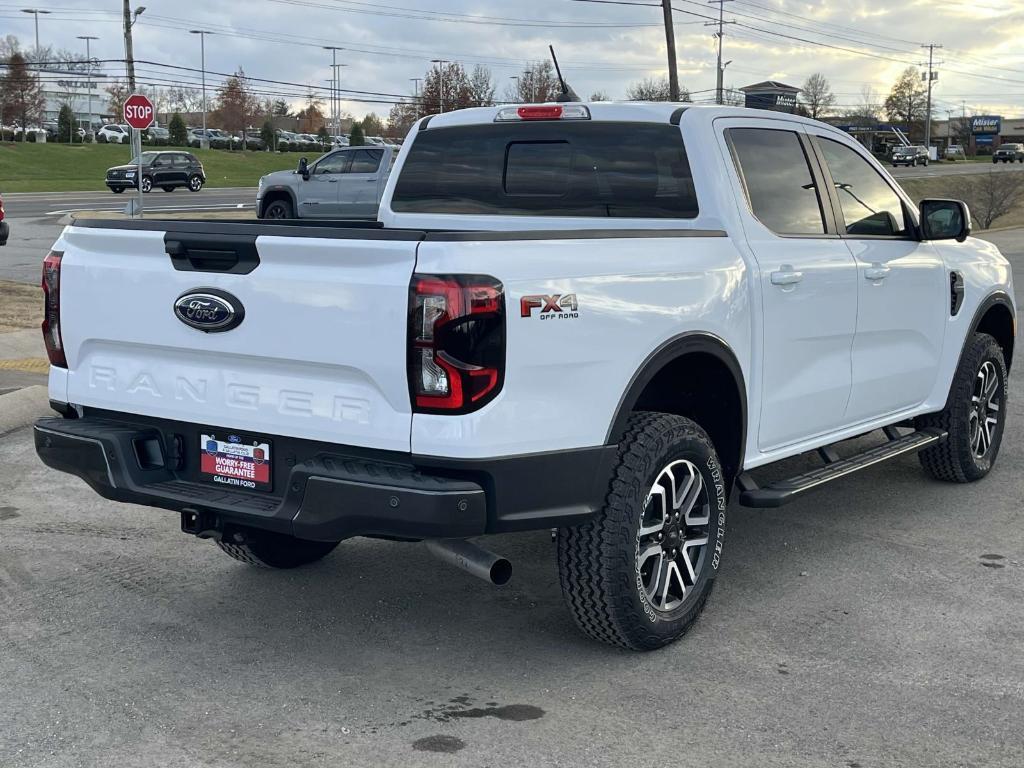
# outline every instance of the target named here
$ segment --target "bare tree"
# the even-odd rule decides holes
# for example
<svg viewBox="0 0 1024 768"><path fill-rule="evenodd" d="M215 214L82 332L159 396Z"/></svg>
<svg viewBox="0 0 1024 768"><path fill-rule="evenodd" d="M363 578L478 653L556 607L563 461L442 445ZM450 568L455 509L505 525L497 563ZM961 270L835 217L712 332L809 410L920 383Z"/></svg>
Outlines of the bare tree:
<svg viewBox="0 0 1024 768"><path fill-rule="evenodd" d="M529 64L506 89L505 96L506 101L522 103L539 103L555 101L561 92L561 86L557 78L551 61L544 60Z"/></svg>
<svg viewBox="0 0 1024 768"><path fill-rule="evenodd" d="M990 170L988 173L967 175L957 178L950 186L953 197L964 200L969 206L973 219L979 223L982 229L988 229L999 218L1010 212L1024 197L1024 174Z"/></svg>
<svg viewBox="0 0 1024 768"><path fill-rule="evenodd" d="M184 113L192 113L199 112L202 108L202 96L199 89L179 85L170 87L167 91L167 99L168 107L172 110Z"/></svg>
<svg viewBox="0 0 1024 768"><path fill-rule="evenodd" d="M834 105L836 100L828 81L822 74L816 72L809 76L805 81L801 89L800 100L809 117L817 119L828 113Z"/></svg>
<svg viewBox="0 0 1024 768"><path fill-rule="evenodd" d="M45 100L37 77L29 71L25 58L19 53L14 53L10 57L6 73L0 80L0 112L19 117L23 128L41 118L45 105ZM27 131L21 134L23 142L27 135Z"/></svg>
<svg viewBox="0 0 1024 768"><path fill-rule="evenodd" d="M671 101L671 92L668 78L646 78L631 85L627 91L627 99L631 101ZM687 102L691 100L688 90L680 86L680 101Z"/></svg>
<svg viewBox="0 0 1024 768"><path fill-rule="evenodd" d="M911 131L923 124L927 112L926 89L922 83L918 70L914 67L907 67L893 86L883 105L888 119L893 122L900 121Z"/></svg>
<svg viewBox="0 0 1024 768"><path fill-rule="evenodd" d="M471 102L476 106L490 106L494 104L495 84L491 71L486 66L477 64L468 76L468 85Z"/></svg>

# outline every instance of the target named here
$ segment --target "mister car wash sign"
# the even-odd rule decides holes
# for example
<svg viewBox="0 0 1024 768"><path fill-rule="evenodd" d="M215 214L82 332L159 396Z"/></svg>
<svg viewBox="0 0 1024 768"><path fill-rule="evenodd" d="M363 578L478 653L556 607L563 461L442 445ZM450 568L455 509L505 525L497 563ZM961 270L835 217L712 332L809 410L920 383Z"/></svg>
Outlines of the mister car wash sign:
<svg viewBox="0 0 1024 768"><path fill-rule="evenodd" d="M1001 133L1001 116L986 115L976 116L971 117L971 132L975 135L993 135Z"/></svg>

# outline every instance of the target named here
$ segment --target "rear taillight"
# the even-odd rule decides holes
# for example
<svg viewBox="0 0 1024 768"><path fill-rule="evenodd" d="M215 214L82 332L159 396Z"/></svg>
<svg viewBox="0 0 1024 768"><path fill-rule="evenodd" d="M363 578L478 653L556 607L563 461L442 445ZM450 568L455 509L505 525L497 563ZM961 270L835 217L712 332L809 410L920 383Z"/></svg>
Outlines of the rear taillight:
<svg viewBox="0 0 1024 768"><path fill-rule="evenodd" d="M491 277L463 275L414 275L411 283L409 312L408 374L413 410L418 413L467 413L478 409L497 396L503 382L505 355L505 314L502 284Z"/></svg>
<svg viewBox="0 0 1024 768"><path fill-rule="evenodd" d="M0 221L2 221L5 217L5 211L2 199L0 199Z"/></svg>
<svg viewBox="0 0 1024 768"><path fill-rule="evenodd" d="M60 321L60 281L62 252L51 251L45 258L43 263L42 286L44 297L44 317L42 328L46 350L51 365L68 368L62 341Z"/></svg>

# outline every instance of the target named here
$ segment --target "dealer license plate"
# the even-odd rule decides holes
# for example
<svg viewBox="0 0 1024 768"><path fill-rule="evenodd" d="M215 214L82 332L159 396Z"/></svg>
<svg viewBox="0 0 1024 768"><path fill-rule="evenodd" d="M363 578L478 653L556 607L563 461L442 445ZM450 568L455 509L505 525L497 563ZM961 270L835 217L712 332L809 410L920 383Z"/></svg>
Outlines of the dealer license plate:
<svg viewBox="0 0 1024 768"><path fill-rule="evenodd" d="M200 433L200 475L203 480L223 486L249 490L270 490L272 486L272 459L270 442L262 438L221 431Z"/></svg>

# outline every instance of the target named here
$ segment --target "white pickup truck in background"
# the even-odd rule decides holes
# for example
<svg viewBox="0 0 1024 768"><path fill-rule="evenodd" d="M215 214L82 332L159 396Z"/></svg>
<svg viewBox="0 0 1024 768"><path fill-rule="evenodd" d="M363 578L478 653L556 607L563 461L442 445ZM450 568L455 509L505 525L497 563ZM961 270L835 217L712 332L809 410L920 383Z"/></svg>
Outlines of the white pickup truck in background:
<svg viewBox="0 0 1024 768"><path fill-rule="evenodd" d="M957 483L980 479L992 469L1002 436L1016 319L1010 268L994 246L970 237L969 211L958 201L911 201L861 145L836 128L800 117L745 109L649 104L568 103L463 110L419 120L399 154L374 222L80 221L65 230L44 263L50 398L58 415L35 425L37 453L49 466L76 474L106 498L177 511L186 532L215 540L227 554L253 564L288 568L322 558L346 538L363 535L426 542L441 557L500 584L510 577L509 563L466 539L486 534L556 528L559 571L568 607L582 630L602 641L640 650L662 646L683 634L704 607L726 551L726 515L732 488L748 506L776 506L875 463L916 451L930 476ZM820 469L764 484L759 468L811 450L823 460ZM874 444L840 442L878 430Z"/></svg>

